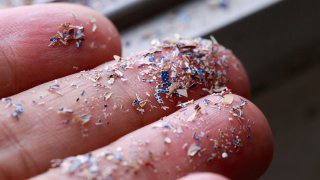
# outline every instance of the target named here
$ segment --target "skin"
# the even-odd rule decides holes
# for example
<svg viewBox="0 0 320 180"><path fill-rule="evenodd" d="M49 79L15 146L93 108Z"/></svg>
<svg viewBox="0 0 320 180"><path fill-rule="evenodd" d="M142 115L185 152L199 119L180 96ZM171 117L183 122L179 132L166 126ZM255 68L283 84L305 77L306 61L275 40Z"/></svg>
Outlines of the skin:
<svg viewBox="0 0 320 180"><path fill-rule="evenodd" d="M111 59L114 54L119 55L121 51L119 36L114 26L102 16L91 10L80 6L63 4L50 4L3 10L0 14L1 23L7 26L0 26L1 34L1 47L0 58L1 78L0 83L3 87L0 91L0 97L11 95L11 100L23 104L25 111L17 121L10 116L15 107L6 108L4 104L0 106L0 173L0 179L21 179L35 176L46 171L50 166L50 160L85 153L92 151L96 154L110 148L122 147L124 157L131 159L136 156L128 149L132 148L132 141L146 137L155 140L147 147L133 147L141 151L148 149L156 152L165 151L170 152L170 159L166 156L159 156L159 161L153 162L159 171L157 175L147 167L141 167L138 174L127 174L120 171L114 177L147 179L156 175L157 179L167 178L172 179L181 177L194 172L214 172L235 179L256 179L265 171L271 161L273 149L271 130L263 114L250 102L244 108L246 119L255 120L252 129L252 141L244 141L240 151L225 159L217 159L215 163L205 163L209 156L196 157L192 163L186 161L186 150L181 148L185 142L192 143L192 132L207 129L211 137L217 138L217 130L230 128L230 122L226 120L230 117L230 107L223 107L221 111L214 107L203 107L208 113L197 116L193 122L182 123L186 127L183 134L178 137L173 133L169 133L172 143L168 144L163 143L164 133L162 129L154 129L150 123L161 121L162 117L167 116L164 120L174 124L181 123L176 117L183 116L190 117L185 112L193 111L194 105L179 110L176 106L177 102L165 102L169 109L165 111L159 108L152 111L147 111L142 115L131 105L137 94L144 94L147 90L151 95L154 90L154 86L136 81L139 71L135 68L123 72L128 79L125 83L115 82L112 88L112 98L108 99L108 104L120 103L128 113L109 107L111 114L108 118L108 122L100 126L95 126L96 120L100 118L106 102L99 97L104 94L105 90L94 87L92 81L85 78L79 78L81 73L72 74L78 71L91 68ZM48 47L48 38L54 34L57 28L62 22L82 23L86 30L86 39L80 50L73 45L64 47ZM240 63L231 53L226 52L230 60L227 77L231 81L227 84L234 94L234 103L240 102L240 96L249 97L249 82L244 69ZM56 111L62 107L72 108L75 116L90 113L92 120L84 125L74 123L67 125L62 121L66 118ZM199 88L191 91L187 100L193 99L200 103L205 98L217 103L221 103L221 97L211 95L203 98ZM58 168L35 177L39 179L71 179L76 177L60 174ZM184 179L195 179L202 177L209 179L223 179L223 176L206 173L208 174L194 174ZM62 89L57 93L48 92L48 87L54 83L56 78ZM90 32L92 26L88 17L94 17L98 28L96 32ZM94 69L101 69L115 62L108 62ZM171 171L167 174L168 169L173 169L178 166L182 167L180 171ZM107 167L113 162L103 161L101 167ZM90 41L94 41L98 48L90 48ZM204 142L203 147L210 147L210 142ZM77 20L73 21L72 13L76 14ZM245 131L239 134L245 140ZM30 28L36 23L40 28ZM21 17L21 12L28 15ZM24 31L17 31L21 26ZM84 89L86 94L80 95ZM155 99L151 99L152 103L156 103ZM52 17L49 22L47 17ZM33 86L50 81L38 86ZM44 99L39 99L40 94ZM74 83L76 87L69 85Z"/></svg>

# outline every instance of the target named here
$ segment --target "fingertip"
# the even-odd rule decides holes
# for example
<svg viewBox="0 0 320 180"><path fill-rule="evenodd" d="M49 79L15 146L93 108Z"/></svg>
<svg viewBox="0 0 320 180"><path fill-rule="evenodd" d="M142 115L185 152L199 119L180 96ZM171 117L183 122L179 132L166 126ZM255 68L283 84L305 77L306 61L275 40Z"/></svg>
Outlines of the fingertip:
<svg viewBox="0 0 320 180"><path fill-rule="evenodd" d="M256 105L250 101L238 95L232 94L234 100L230 109L227 113L231 113L233 116L231 121L239 121L239 127L242 127L243 131L239 135L242 139L241 144L241 148L235 155L228 158L220 164L220 170L218 172L232 179L256 179L260 177L267 169L272 161L273 153L273 139L272 132L269 125L268 121L264 115ZM246 103L241 111L243 119L237 120L238 116L241 112L236 109L244 103ZM223 124L221 124L221 128L230 129L230 122L226 122ZM230 120L230 115L228 119Z"/></svg>
<svg viewBox="0 0 320 180"><path fill-rule="evenodd" d="M219 174L205 172L205 173L203 172L201 173L193 173L178 179L179 180L229 180L229 179Z"/></svg>
<svg viewBox="0 0 320 180"><path fill-rule="evenodd" d="M4 72L0 76L15 77L14 81L0 83L1 84L10 84L6 89L0 92L0 96L8 96L36 85L80 71L90 69L106 61L113 59L113 55L121 55L121 45L119 33L111 21L106 18L102 15L91 9L80 5L53 3L55 4L43 4L9 9L0 12L0 21L3 26L0 27L2 41L0 44L1 52L0 56L5 57L6 61L3 62L5 67L13 70ZM64 23L71 23L71 24L84 27L85 39L79 49L74 43L64 46L49 47L49 39L57 33L59 26Z"/></svg>

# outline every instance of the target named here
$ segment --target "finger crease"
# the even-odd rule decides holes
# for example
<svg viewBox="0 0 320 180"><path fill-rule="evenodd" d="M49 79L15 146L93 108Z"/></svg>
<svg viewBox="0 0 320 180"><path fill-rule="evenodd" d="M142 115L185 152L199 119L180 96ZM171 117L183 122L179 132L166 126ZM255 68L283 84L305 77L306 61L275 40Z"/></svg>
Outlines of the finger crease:
<svg viewBox="0 0 320 180"><path fill-rule="evenodd" d="M32 156L30 152L28 152L26 148L20 143L20 141L10 129L5 123L6 122L0 122L1 127L2 131L6 137L4 138L9 142L11 142L18 151L18 155L21 159L26 170L29 175L33 174L31 171L32 168L30 167L34 167L34 169L39 170L39 167L38 167L36 162Z"/></svg>

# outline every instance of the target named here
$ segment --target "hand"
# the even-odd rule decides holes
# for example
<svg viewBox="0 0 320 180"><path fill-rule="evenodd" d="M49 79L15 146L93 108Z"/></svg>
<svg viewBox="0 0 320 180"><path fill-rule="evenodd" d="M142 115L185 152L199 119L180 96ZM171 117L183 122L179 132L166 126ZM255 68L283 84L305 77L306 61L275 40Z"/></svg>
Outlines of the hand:
<svg viewBox="0 0 320 180"><path fill-rule="evenodd" d="M265 171L271 161L273 148L271 131L265 117L256 106L244 98L249 96L249 82L243 67L233 54L217 44L214 45L214 58L209 58L208 54L204 54L205 61L213 64L204 64L204 77L199 70L193 77L187 69L183 70L180 66L185 66L186 59L177 60L179 54L173 55L174 48L160 48L161 52L140 53L129 58L121 59L115 57L116 61L104 62L121 52L119 34L110 21L93 11L82 6L62 4L49 4L9 9L0 11L1 32L0 53L0 97L11 96L0 101L0 179L20 179L35 176L47 170L51 165L57 167L36 177L42 179L106 178L125 179L175 179L194 172L213 172L218 174L199 173L184 177L186 179L225 179L221 175L235 179L256 179ZM85 40L79 49L73 44L66 46L48 47L49 38L55 34L60 24L67 22L85 27ZM194 48L204 52L211 50L196 42L196 47L178 47L190 52ZM177 73L178 84L175 88L173 72ZM169 58L169 62L161 63L161 55ZM215 74L209 77L208 73L211 68L215 68ZM167 71L167 66L177 66L178 71L171 69ZM157 92L156 89L167 89L164 93ZM78 71L90 69L104 63L90 71ZM192 80L198 83L189 86ZM97 30L91 29L95 23ZM154 98L154 94L159 95L159 99ZM156 82L143 82L149 79ZM218 90L223 92L209 94ZM181 85L188 85L188 90ZM64 160L56 160L70 156ZM229 88L224 90L224 84Z"/></svg>

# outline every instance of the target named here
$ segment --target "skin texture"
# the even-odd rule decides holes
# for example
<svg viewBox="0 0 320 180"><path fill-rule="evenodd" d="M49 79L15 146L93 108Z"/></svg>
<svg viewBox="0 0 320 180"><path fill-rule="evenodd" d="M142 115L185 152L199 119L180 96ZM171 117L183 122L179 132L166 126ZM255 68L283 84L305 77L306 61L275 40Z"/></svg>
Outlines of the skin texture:
<svg viewBox="0 0 320 180"><path fill-rule="evenodd" d="M83 70L90 69L108 60L112 59L113 55L120 55L121 53L119 34L110 21L91 9L76 5L60 4L53 4L49 6L45 5L38 5L26 7L21 7L0 11L0 21L3 25L0 28L0 60L0 77L8 77L0 79L0 98L17 93L39 84ZM79 51L74 44L67 48L62 47L52 48L48 47L50 37L54 35L58 29L59 25L66 22L69 22L75 25L81 25L85 28L86 32L85 42ZM91 31L93 23L89 22L91 18L95 18L97 27L96 33ZM90 47L92 42L94 42L94 48Z"/></svg>
<svg viewBox="0 0 320 180"><path fill-rule="evenodd" d="M78 70L91 68L111 58L112 54L120 54L120 40L117 32L108 20L88 9L78 6L62 4L25 7L2 11L2 15L23 18L28 17L18 17L19 12L32 12L30 16L39 18L38 23L42 22L48 31L40 33L38 43L33 43L25 37L21 41L25 42L25 46L17 44L12 37L5 41L9 44L14 44L11 49L15 49L16 53L9 55L12 51L3 48L2 53L4 58L0 58L0 63L4 64L2 73L9 78L6 82L0 80L5 85L1 92L5 95L19 93L10 97L13 104L18 103L22 104L25 111L17 118L12 117L12 112L16 109L14 105L7 107L5 102L0 103L0 179L22 179L36 175L47 170L50 165L50 160L89 152L99 148L96 152L115 147L122 146L124 155L129 158L133 157L132 152L126 150L131 148L131 141L147 137L155 140L148 148L155 151L165 150L170 152L171 156L160 156L161 161L155 162L160 171L156 176L159 179L166 177L173 179L186 175L195 171L213 171L235 179L245 178L250 179L256 179L264 172L271 160L273 147L271 132L263 114L250 102L245 108L246 119L252 119L252 141L244 141L243 147L238 153L230 154L230 158L219 160L215 163L206 164L207 156L196 157L193 163L186 162L185 149L180 148L186 141L191 142L192 132L206 127L212 137L216 136L217 129L225 129L230 127L228 119L230 115L230 106L218 112L216 107L207 107L208 114L201 114L207 123L200 123L202 118L197 116L194 121L199 123L185 123L185 132L178 137L172 133L172 144L163 144L163 130L151 128L150 122L161 121L162 117L169 116L165 119L173 123L182 123L174 117L185 114L185 112L194 110L195 103L191 104L184 109L178 110L177 104L181 101L196 100L209 94L203 92L200 85L188 92L188 98L181 98L172 100L164 99L164 104L170 108L166 110L159 107L151 110L147 108L142 115L132 104L137 94L143 98L147 98L146 92L151 93L150 102L157 105L156 101L152 96L155 89L154 84L143 83L136 78L142 70L135 66L122 72L127 81L116 80L112 86L111 90L100 87L100 81L104 86L108 80L104 75L97 82L93 82L93 76L100 72L107 73L106 66L110 67L114 65L116 61L108 62L90 71L78 73L54 80L62 76L76 72L73 66L78 66ZM72 11L81 22L89 22L88 17L96 17L98 29L95 33L90 32L91 24L83 24L88 31L85 42L80 49L76 49L75 45L64 47L47 47L49 37L53 35L61 23L73 20ZM228 60L225 68L227 80L226 84L234 93L245 97L249 97L249 81L243 67L236 57L229 51L218 45L219 49L217 57L226 56ZM141 167L138 175L118 173L114 177L133 178L149 178L155 176L149 168ZM51 177L73 178L69 176L54 174L60 170L55 170L37 177L47 179ZM90 114L90 121L83 125L73 118ZM57 112L63 107L72 108L72 116ZM53 8L56 15L49 21L44 20L44 15L52 13ZM48 87L59 83L59 91L48 91ZM167 169L173 169L177 166L183 166L181 171L166 173ZM127 58L134 62L144 54L139 52L137 55ZM220 96L211 95L206 98L221 102ZM23 92L22 90L49 80L51 81ZM36 29L24 29L30 34L38 34ZM90 40L94 41L98 48L91 49ZM106 91L112 92L112 96L105 98ZM234 95L234 102L239 101L239 96ZM161 53L171 54L171 50L165 50ZM98 125L99 119L103 119L103 123ZM103 162L102 167L106 166L109 162ZM65 119L73 119L67 124ZM240 134L242 139L245 139L245 134ZM204 142L204 146L209 146L209 142ZM135 147L141 151L145 147ZM3 31L10 34L5 27ZM12 29L11 34L18 33ZM8 62L16 62L8 66Z"/></svg>
<svg viewBox="0 0 320 180"><path fill-rule="evenodd" d="M203 112L200 112L193 121L185 121L193 114L195 105L191 105L172 114L155 123L148 125L125 136L111 144L101 149L94 151L92 156L97 158L98 166L102 169L109 167L115 166L112 177L116 179L148 179L156 177L156 179L175 179L185 175L194 171L212 171L216 173L222 174L232 179L255 179L261 175L267 167L271 160L272 146L271 133L266 120L262 113L250 102L244 106L244 118L240 124L236 119L229 121L231 106L241 103L239 96L233 95L234 99L233 103L229 105L225 105L221 102L223 98L217 95L211 95L206 97L210 102L208 105L203 104L203 99L196 100L195 104L200 104ZM240 137L242 144L237 153L233 146L216 150L211 150L215 139L221 146L226 145L225 141L228 140L232 141L230 130L231 126L236 129L236 134ZM120 165L119 161L114 159L107 160L106 156L100 157L103 152L114 152L121 147L121 151L117 151L122 157L121 162L129 161L129 166ZM184 144L190 145L194 143L200 144L202 148L202 155L197 154L191 157L187 156L187 148L183 148ZM68 175L62 175L58 172L63 168L59 168L48 172L37 179L46 179L51 176L54 179L62 179L68 177ZM158 127L158 123L165 123L173 127L181 127L183 132L181 133L174 132L174 128L170 129ZM209 137L202 137L200 141L193 139L193 135L196 131L199 135L202 130ZM251 125L250 131L239 127L247 123ZM218 153L215 159L208 161L211 153ZM222 152L228 152L228 158L221 158ZM172 141L168 143L163 142L165 137L169 137ZM74 176L69 176L77 179L81 175L76 172ZM249 132L253 139L245 139ZM266 154L262 154L258 149L263 149ZM138 167L130 168L131 163ZM224 133L225 138L222 138L220 132ZM174 159L174 162L167 163L170 159ZM261 129L267 129L263 132L259 131ZM152 151L152 158L149 156ZM254 123L249 122L254 119ZM259 142L264 141L264 143Z"/></svg>

